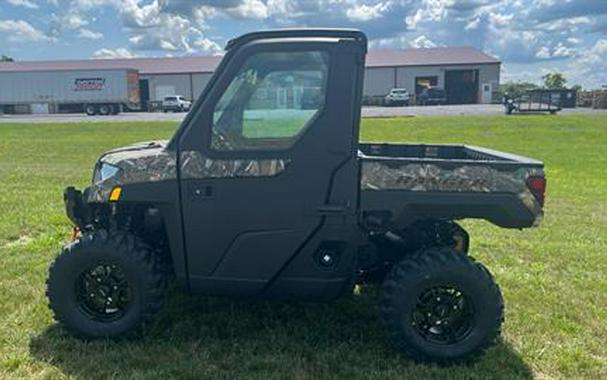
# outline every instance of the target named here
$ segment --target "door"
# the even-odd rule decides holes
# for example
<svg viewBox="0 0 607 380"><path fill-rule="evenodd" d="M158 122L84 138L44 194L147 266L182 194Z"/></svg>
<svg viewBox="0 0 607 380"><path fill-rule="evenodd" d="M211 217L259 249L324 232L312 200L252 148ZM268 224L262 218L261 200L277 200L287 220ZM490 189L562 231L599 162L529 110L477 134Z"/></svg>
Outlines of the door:
<svg viewBox="0 0 607 380"><path fill-rule="evenodd" d="M447 100L448 104L474 104L478 103L478 70L451 70L446 72L445 77L445 88L447 95Z"/></svg>
<svg viewBox="0 0 607 380"><path fill-rule="evenodd" d="M363 48L353 50L348 41L295 39L291 40L252 42L229 53L191 120L180 138L180 182L189 280L192 290L209 294L254 295L262 293L286 272L299 281L321 284L314 276L329 277L319 266L310 265L319 246L328 242L337 246L345 241L354 226L358 192L357 141L364 56ZM305 107L287 98L299 88L315 90L319 101ZM334 269L336 273L353 272L353 261L348 257L340 261L342 267ZM304 263L294 272L291 266L300 261Z"/></svg>
<svg viewBox="0 0 607 380"><path fill-rule="evenodd" d="M148 111L150 97L149 88L149 81L146 79L142 79L140 80L139 81L139 88L140 100L141 106L143 110Z"/></svg>
<svg viewBox="0 0 607 380"><path fill-rule="evenodd" d="M484 104L488 104L492 103L493 85L491 82L487 82L482 85L482 93L481 102Z"/></svg>

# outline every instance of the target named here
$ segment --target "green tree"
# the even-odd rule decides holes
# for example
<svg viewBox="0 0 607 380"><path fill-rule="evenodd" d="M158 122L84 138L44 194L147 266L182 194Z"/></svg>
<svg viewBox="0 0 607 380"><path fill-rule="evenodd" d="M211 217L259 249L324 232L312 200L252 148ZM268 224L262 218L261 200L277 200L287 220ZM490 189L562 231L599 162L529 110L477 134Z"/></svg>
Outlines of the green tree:
<svg viewBox="0 0 607 380"><path fill-rule="evenodd" d="M0 62L14 62L14 59L6 55L2 54L1 56L0 54Z"/></svg>
<svg viewBox="0 0 607 380"><path fill-rule="evenodd" d="M536 84L527 82L508 82L500 85L500 92L503 96L507 95L512 98L516 98L519 97L527 91L539 88Z"/></svg>
<svg viewBox="0 0 607 380"><path fill-rule="evenodd" d="M579 92L583 90L583 87L581 85L577 84L572 86L571 85L571 90L575 90L575 91Z"/></svg>
<svg viewBox="0 0 607 380"><path fill-rule="evenodd" d="M548 89L562 89L566 88L566 87L567 80L562 73L554 72L556 73L549 73L543 76L542 78L544 82L544 87Z"/></svg>

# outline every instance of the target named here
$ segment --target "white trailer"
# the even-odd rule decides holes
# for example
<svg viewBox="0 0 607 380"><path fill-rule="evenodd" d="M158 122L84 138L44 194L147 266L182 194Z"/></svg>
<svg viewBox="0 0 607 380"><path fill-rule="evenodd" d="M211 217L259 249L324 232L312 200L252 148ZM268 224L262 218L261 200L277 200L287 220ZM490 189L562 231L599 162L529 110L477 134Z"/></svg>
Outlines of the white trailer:
<svg viewBox="0 0 607 380"><path fill-rule="evenodd" d="M105 115L116 114L124 110L135 110L140 108L139 79L139 74L137 70L129 69L104 69L102 70L64 70L42 71L0 72L0 109L7 113L14 112L19 109L28 108L30 112L48 109L48 112L85 112L90 115Z"/></svg>

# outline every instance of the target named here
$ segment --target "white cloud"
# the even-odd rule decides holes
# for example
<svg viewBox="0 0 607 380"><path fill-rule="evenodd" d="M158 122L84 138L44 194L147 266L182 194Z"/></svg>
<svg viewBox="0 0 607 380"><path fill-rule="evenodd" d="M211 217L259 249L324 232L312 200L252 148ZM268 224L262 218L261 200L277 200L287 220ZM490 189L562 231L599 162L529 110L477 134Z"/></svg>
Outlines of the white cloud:
<svg viewBox="0 0 607 380"><path fill-rule="evenodd" d="M105 59L128 58L134 58L138 55L131 53L128 49L124 48L111 49L103 48L98 50L93 53L92 57L98 59Z"/></svg>
<svg viewBox="0 0 607 380"><path fill-rule="evenodd" d="M422 35L418 37L409 42L410 47L415 48L434 48L438 46L437 44L424 35Z"/></svg>
<svg viewBox="0 0 607 380"><path fill-rule="evenodd" d="M559 43L554 50L552 56L556 58L565 58L573 56L576 52L574 50L565 46L561 43Z"/></svg>
<svg viewBox="0 0 607 380"><path fill-rule="evenodd" d="M478 17L477 17L471 21L465 26L465 30L474 30L479 28L481 21L482 20Z"/></svg>
<svg viewBox="0 0 607 380"><path fill-rule="evenodd" d="M216 43L216 42L204 37L194 41L194 46L198 48L203 51L208 52L218 53L222 51L223 50L220 45Z"/></svg>
<svg viewBox="0 0 607 380"><path fill-rule="evenodd" d="M32 9L38 9L39 5L32 1L28 0L7 0L8 3L14 6L18 6L27 8Z"/></svg>
<svg viewBox="0 0 607 380"><path fill-rule="evenodd" d="M543 46L537 52L535 56L540 59L547 59L551 58L551 54L549 48L545 46Z"/></svg>
<svg viewBox="0 0 607 380"><path fill-rule="evenodd" d="M262 1L258 0L243 0L242 3L235 7L225 9L225 13L229 15L237 18L246 19L262 19L267 18L269 14L268 7Z"/></svg>
<svg viewBox="0 0 607 380"><path fill-rule="evenodd" d="M374 5L361 4L357 4L347 10L346 13L347 17L352 21L358 21L365 22L379 18L381 18L384 14L384 13L389 11L391 6L391 2L388 1L384 2L380 2Z"/></svg>
<svg viewBox="0 0 607 380"><path fill-rule="evenodd" d="M29 42L52 41L53 39L34 27L29 23L23 20L0 20L0 32L8 34L7 40L14 42Z"/></svg>
<svg viewBox="0 0 607 380"><path fill-rule="evenodd" d="M78 37L81 38L93 40L98 40L103 38L104 37L102 33L97 32L87 29L83 28L79 30Z"/></svg>
<svg viewBox="0 0 607 380"><path fill-rule="evenodd" d="M64 16L61 20L62 26L67 29L77 29L84 26L88 25L88 21L85 20L82 15L75 13L71 13Z"/></svg>

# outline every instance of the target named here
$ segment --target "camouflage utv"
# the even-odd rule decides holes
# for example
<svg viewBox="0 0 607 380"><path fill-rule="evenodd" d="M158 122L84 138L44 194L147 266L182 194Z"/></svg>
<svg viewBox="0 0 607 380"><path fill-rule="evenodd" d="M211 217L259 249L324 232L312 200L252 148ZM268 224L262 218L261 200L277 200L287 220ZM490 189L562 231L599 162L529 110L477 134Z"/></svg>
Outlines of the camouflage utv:
<svg viewBox="0 0 607 380"><path fill-rule="evenodd" d="M501 227L521 229L537 225L542 217L545 181L542 162L471 146L368 144L359 143L361 100L367 40L359 31L307 29L250 33L230 42L223 62L171 141L142 143L108 152L97 161L91 186L82 191L70 187L65 190L66 213L79 232L73 242L67 244L50 268L47 293L56 319L75 335L84 339L113 338L141 332L163 305L168 280L173 280L187 292L206 295L279 300L329 301L351 294L357 284L380 284L379 313L394 347L418 360L448 362L464 359L483 351L498 337L503 319L503 299L489 271L469 257L469 234L455 221L467 218L485 219Z"/></svg>

